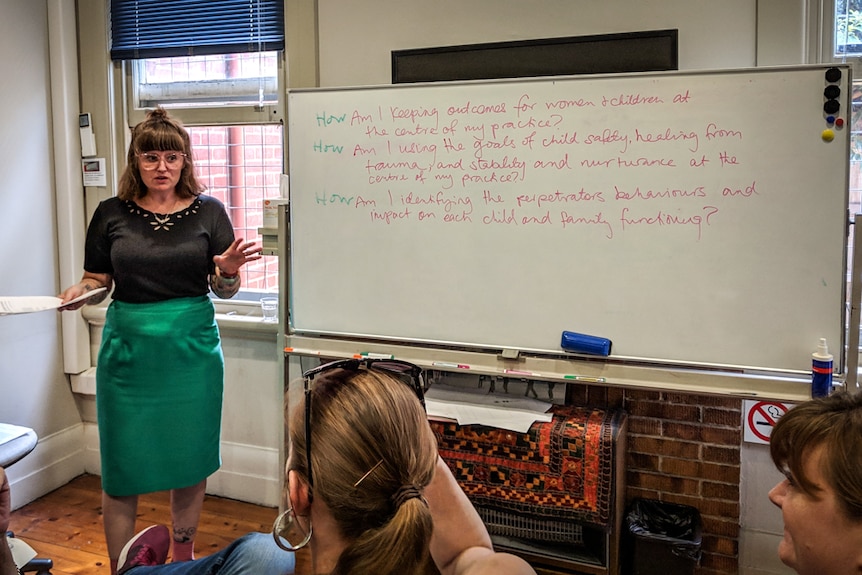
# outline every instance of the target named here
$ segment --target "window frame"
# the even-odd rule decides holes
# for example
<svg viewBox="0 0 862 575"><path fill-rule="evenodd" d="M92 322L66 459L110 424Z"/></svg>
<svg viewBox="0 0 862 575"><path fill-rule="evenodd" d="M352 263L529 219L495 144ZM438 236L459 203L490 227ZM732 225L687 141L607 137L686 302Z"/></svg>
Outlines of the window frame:
<svg viewBox="0 0 862 575"><path fill-rule="evenodd" d="M226 106L216 106L200 107L180 105L170 107L170 112L181 120L185 125L192 126L196 125L265 124L284 123L286 100L286 80L285 69L286 51L280 51L277 60L276 78L277 82L277 103L264 105L252 104L242 104ZM124 87L124 98L125 116L130 127L145 119L147 108L137 108L137 83L134 60L124 60L119 62L120 71Z"/></svg>
<svg viewBox="0 0 862 575"><path fill-rule="evenodd" d="M810 35L814 37L810 43L817 48L817 52L813 56L815 63L841 63L851 66L854 79L862 78L862 52L839 55L835 55L836 29L836 3L843 0L826 0L816 5L820 10L819 14L810 14L811 20L819 24L816 30L811 30Z"/></svg>
<svg viewBox="0 0 862 575"><path fill-rule="evenodd" d="M285 49L284 5L282 0L181 0L168 7L160 0L109 0L110 57L114 60L200 55L281 50ZM170 14L166 20L166 8Z"/></svg>
<svg viewBox="0 0 862 575"><path fill-rule="evenodd" d="M836 53L836 31L837 27L836 14L837 3L845 0L829 0L822 3L825 14L823 14L823 22L829 24L824 26L822 47L824 55L828 55L829 61L840 62L853 65L854 77L862 77L857 74L857 65L862 59L862 45L855 51L838 55Z"/></svg>
<svg viewBox="0 0 862 575"><path fill-rule="evenodd" d="M278 104L261 107L251 106L227 106L209 110L182 107L172 108L171 112L188 126L271 123L280 123L284 126L283 158L284 172L288 170L289 143L287 134L286 117L287 88L319 87L317 13L315 4L302 0L284 0L285 50L281 52L278 61ZM105 102L98 101L102 92L85 89L89 101L94 99L109 110L106 115L110 116L110 146L112 153L109 162L112 183L107 192L116 187L116 179L123 168L130 135L130 127L145 118L145 110L136 109L131 98L134 78L127 61L112 61L109 57L109 38L102 32L108 28L98 28L103 48L93 55L89 61L102 63L93 71L106 70L109 84ZM239 316L256 313L259 308L255 295L245 296L250 291L244 289L231 300L216 300L217 309L222 313L235 313ZM84 8L85 22L103 21L106 27L109 23L108 4L91 5L87 2ZM278 291L286 294L288 280L287 259L283 251L278 251L279 267ZM88 198L88 210L92 213L97 200ZM286 228L278 232L281 239L286 233ZM251 301L242 301L249 296ZM254 306L254 311L247 311Z"/></svg>
<svg viewBox="0 0 862 575"><path fill-rule="evenodd" d="M840 63L850 66L851 80L851 85L862 83L862 52L838 55L835 54L836 30L837 26L836 17L836 4L843 0L828 0L820 3L820 8L819 53L815 59L820 63ZM847 207L851 221L855 221L857 213L862 212L862 206L855 213L849 203ZM853 124L852 119L853 111L851 102L851 120L847 129L852 129ZM855 233L855 226L851 226L851 234ZM848 156L848 162L853 162L852 158Z"/></svg>
<svg viewBox="0 0 862 575"><path fill-rule="evenodd" d="M284 119L286 107L286 51L278 51L276 77L277 83L277 103L260 106L256 104L246 104L200 107L179 105L169 107L170 114L178 119L187 127L246 125L267 125L278 124L282 125L282 173L286 173L288 157L287 127ZM136 108L136 77L134 60L115 61L115 76L124 86L122 101L124 121L127 127L118 158L125 158L125 152L130 144L131 128L145 119L148 108ZM253 289L243 285L239 292L229 300L213 299L221 308L225 306L234 311L253 305L257 311L259 297L265 294L272 294L272 291ZM280 292L284 283L282 277L285 273L280 262L278 283ZM263 228L258 228L261 244L263 240ZM274 257L279 254L269 252L267 256Z"/></svg>
<svg viewBox="0 0 862 575"><path fill-rule="evenodd" d="M274 50L278 53L276 77L276 87L277 103L260 105L257 101L246 104L202 107L177 105L170 106L171 112L186 125L218 124L273 123L284 122L286 75L288 6L290 1L284 0L280 5L283 26L281 42L283 48ZM137 108L137 84L135 59L120 59L112 61L119 67L123 81L124 91L125 117L129 126L133 126L145 118L147 108ZM215 46L199 50L201 55L214 55L222 53L239 53ZM184 48L167 48L160 49L175 53L176 57L191 56L192 48L182 49ZM167 53L163 55L147 55L144 59L171 56ZM110 28L111 10L109 5L107 12L109 36ZM261 44L262 51L274 51L273 47ZM256 53L256 50L246 49L243 53ZM112 49L110 36L107 48ZM234 41L242 36L235 36ZM189 41L190 37L183 40Z"/></svg>

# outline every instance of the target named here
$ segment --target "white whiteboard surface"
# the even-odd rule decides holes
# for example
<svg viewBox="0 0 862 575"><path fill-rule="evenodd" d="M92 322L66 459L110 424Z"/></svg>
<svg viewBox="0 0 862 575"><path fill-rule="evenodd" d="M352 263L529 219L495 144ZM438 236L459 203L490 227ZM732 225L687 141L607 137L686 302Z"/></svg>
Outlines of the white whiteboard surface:
<svg viewBox="0 0 862 575"><path fill-rule="evenodd" d="M557 354L563 329L612 339L612 356L661 362L803 371L810 368L810 354L821 336L835 349L843 348L849 128L835 129L832 142L821 137L828 124L823 110L826 66L804 67L290 91L288 101L291 192L290 225L289 318L292 333L353 336L494 349L507 348ZM842 71L839 118L849 119L848 69Z"/></svg>

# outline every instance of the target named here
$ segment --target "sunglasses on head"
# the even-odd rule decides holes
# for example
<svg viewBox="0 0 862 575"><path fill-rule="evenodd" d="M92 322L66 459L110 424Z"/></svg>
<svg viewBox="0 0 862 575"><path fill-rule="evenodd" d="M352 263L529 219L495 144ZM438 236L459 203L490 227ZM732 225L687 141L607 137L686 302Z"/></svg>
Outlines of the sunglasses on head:
<svg viewBox="0 0 862 575"><path fill-rule="evenodd" d="M323 373L338 369L353 371L365 369L386 373L410 387L425 410L423 369L409 362L391 359L359 358L333 361L308 370L303 375L305 402L305 425L307 473L308 487L313 488L311 457L311 392L313 379Z"/></svg>

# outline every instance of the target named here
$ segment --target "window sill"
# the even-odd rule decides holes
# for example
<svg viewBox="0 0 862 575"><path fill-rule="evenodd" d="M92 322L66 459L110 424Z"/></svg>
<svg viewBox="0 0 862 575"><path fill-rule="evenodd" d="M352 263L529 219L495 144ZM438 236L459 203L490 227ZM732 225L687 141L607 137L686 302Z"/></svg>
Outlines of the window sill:
<svg viewBox="0 0 862 575"><path fill-rule="evenodd" d="M222 331L234 331L258 334L270 334L277 335L279 327L279 323L268 322L264 322L260 314L259 305L252 310L245 313L235 310L229 310L222 312L217 304L216 320L219 327Z"/></svg>
<svg viewBox="0 0 862 575"><path fill-rule="evenodd" d="M279 323L264 322L261 315L260 305L256 302L230 302L218 300L214 300L216 311L216 321L221 330L259 334L278 334ZM90 325L104 326L107 304L93 306L85 306L82 310L82 316Z"/></svg>

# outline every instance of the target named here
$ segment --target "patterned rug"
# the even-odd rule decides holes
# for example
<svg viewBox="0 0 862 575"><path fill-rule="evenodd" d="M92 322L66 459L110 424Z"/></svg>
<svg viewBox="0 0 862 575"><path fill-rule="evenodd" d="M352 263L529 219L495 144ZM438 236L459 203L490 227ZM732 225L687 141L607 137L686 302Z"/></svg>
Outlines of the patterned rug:
<svg viewBox="0 0 862 575"><path fill-rule="evenodd" d="M606 529L610 523L613 502L614 440L625 415L624 411L572 406L554 406L552 422L533 424L527 434L479 425L460 426L456 423L432 421L432 427L438 440L439 451L468 497L486 521L490 517L497 534L551 541L560 540L571 542L580 533L579 526L585 524Z"/></svg>

